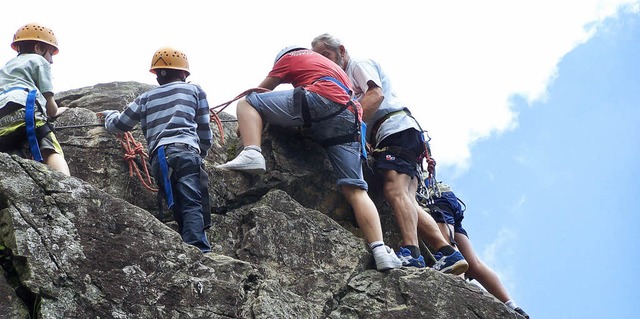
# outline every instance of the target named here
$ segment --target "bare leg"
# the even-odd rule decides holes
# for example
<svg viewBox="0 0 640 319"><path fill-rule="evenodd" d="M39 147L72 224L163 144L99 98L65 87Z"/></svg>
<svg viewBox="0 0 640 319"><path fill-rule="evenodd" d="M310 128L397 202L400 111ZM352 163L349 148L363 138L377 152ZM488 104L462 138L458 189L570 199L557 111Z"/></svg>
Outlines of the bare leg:
<svg viewBox="0 0 640 319"><path fill-rule="evenodd" d="M371 243L377 241L383 241L382 229L377 209L367 193L367 192L359 188L352 186L342 186L341 190L347 200L352 207L358 225L363 232L366 242Z"/></svg>
<svg viewBox="0 0 640 319"><path fill-rule="evenodd" d="M423 238L431 249L436 250L436 251L445 246L449 245L449 242L445 239L449 237L444 237L438 225L430 214L425 211L420 207L420 209L418 212L418 232L421 238Z"/></svg>
<svg viewBox="0 0 640 319"><path fill-rule="evenodd" d="M67 163L65 159L62 155L55 152L51 150L43 150L42 152L44 163L51 167L51 168L68 176L70 176L70 171Z"/></svg>
<svg viewBox="0 0 640 319"><path fill-rule="evenodd" d="M491 294L504 303L511 299L508 293L496 273L479 259L476 254L468 237L460 233L455 233L455 239L461 252L469 264L469 267L466 273L467 276L476 280Z"/></svg>
<svg viewBox="0 0 640 319"><path fill-rule="evenodd" d="M403 241L403 245L409 245L418 246L417 228L418 218L418 213L414 204L415 198L415 192L410 193L410 187L411 177L405 174L402 174L392 170L386 170L384 174L384 194L385 198L392 208L395 216L396 222L400 231Z"/></svg>
<svg viewBox="0 0 640 319"><path fill-rule="evenodd" d="M238 102L236 111L240 135L244 146L254 145L260 147L261 145L261 136L263 128L263 122L261 117L257 110L248 103L245 98L241 98Z"/></svg>

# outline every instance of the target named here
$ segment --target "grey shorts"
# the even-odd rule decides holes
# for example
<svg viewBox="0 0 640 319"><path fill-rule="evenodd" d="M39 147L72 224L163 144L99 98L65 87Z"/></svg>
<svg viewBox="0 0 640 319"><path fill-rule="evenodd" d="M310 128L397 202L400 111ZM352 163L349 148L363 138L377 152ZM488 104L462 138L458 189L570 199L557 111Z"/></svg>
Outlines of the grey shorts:
<svg viewBox="0 0 640 319"><path fill-rule="evenodd" d="M304 122L301 109L293 101L293 90L283 90L264 93L251 93L246 96L247 102L258 111L264 121L276 126L289 127L303 126ZM325 147L326 152L337 176L337 186L345 185L352 186L367 190L368 186L363 177L361 156L361 143L355 142L341 144ZM354 132L355 115L351 111L345 110L337 115L322 121L313 123L309 129L311 136L320 141ZM313 92L304 91L312 119L322 118L336 112L342 105L329 100Z"/></svg>

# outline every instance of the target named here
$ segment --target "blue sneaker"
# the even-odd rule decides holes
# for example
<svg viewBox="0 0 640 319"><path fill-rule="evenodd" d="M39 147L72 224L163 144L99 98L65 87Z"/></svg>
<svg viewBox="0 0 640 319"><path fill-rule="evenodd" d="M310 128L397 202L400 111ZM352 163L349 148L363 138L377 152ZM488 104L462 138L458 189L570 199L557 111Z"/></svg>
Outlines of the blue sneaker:
<svg viewBox="0 0 640 319"><path fill-rule="evenodd" d="M516 311L515 312L523 316L523 317L527 319L531 318L529 316L522 308L518 307L512 310Z"/></svg>
<svg viewBox="0 0 640 319"><path fill-rule="evenodd" d="M409 267L424 268L425 266L425 262L423 256L419 256L418 258L413 258L410 250L403 247L401 247L398 252L396 252L397 257L402 261L402 266L405 267Z"/></svg>
<svg viewBox="0 0 640 319"><path fill-rule="evenodd" d="M442 253L438 252L433 255L436 260L436 262L433 266L434 269L439 271L443 273L450 274L458 275L462 274L467 271L469 265L460 252L456 251L454 253L448 256L444 256Z"/></svg>

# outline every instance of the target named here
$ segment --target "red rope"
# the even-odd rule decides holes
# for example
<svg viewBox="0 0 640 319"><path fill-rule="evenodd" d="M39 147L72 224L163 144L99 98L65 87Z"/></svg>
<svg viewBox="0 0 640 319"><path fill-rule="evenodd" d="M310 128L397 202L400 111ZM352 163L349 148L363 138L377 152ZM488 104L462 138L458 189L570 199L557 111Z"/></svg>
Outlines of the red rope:
<svg viewBox="0 0 640 319"><path fill-rule="evenodd" d="M270 90L262 88L252 88L242 92L233 99L216 106L210 108L210 121L215 122L220 133L221 143L224 144L224 133L221 121L218 114L221 112L232 103L237 100L243 97L252 92L257 92L261 93L265 92L269 92Z"/></svg>
<svg viewBox="0 0 640 319"><path fill-rule="evenodd" d="M136 175L144 187L151 191L156 192L159 190L151 186L153 184L147 166L148 154L144 150L143 145L135 140L131 132L126 132L122 135L118 134L116 136L120 142L125 151L124 160L128 162L130 178ZM145 175L144 178L134 160L139 155Z"/></svg>

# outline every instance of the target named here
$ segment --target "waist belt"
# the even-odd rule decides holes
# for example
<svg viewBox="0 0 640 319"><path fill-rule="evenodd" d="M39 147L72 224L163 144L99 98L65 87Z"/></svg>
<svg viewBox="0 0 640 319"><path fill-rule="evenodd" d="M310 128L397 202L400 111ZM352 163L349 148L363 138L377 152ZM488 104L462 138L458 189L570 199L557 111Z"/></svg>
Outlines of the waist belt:
<svg viewBox="0 0 640 319"><path fill-rule="evenodd" d="M372 127L371 135L374 140L377 132L382 124L384 122L388 119L394 116L403 114L410 115L410 113L404 109L401 110L392 112L386 114L382 117L376 121Z"/></svg>

